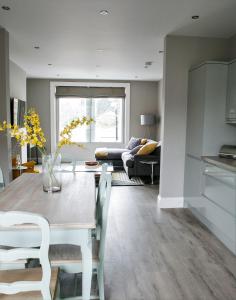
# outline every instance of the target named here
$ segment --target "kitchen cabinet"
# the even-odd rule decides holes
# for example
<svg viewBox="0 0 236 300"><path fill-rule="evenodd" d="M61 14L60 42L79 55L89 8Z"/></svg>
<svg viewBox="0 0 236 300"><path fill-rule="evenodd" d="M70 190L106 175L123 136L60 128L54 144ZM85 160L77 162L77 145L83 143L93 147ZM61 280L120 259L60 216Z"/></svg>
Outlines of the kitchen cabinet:
<svg viewBox="0 0 236 300"><path fill-rule="evenodd" d="M202 222L232 251L236 254L235 241L236 232L235 228L236 220L235 214L236 196L236 173L229 173L224 177L225 172L215 172L220 176L213 176L214 172L202 161L202 156L217 156L222 145L225 144L236 144L236 127L225 123L225 111L227 95L228 79L228 63L220 62L207 62L191 69L189 73L189 83L187 115L186 149L185 168L184 191L184 203L195 215L198 219Z"/></svg>

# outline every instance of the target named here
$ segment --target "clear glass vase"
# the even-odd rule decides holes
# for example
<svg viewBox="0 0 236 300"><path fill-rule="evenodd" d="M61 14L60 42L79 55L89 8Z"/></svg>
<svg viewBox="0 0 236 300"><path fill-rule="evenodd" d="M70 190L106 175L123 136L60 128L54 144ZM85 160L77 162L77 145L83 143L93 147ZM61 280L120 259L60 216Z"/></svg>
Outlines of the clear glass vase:
<svg viewBox="0 0 236 300"><path fill-rule="evenodd" d="M52 154L48 155L43 155L42 160L43 181L43 190L50 193L57 192L61 191L61 155L59 154L55 156L55 154Z"/></svg>

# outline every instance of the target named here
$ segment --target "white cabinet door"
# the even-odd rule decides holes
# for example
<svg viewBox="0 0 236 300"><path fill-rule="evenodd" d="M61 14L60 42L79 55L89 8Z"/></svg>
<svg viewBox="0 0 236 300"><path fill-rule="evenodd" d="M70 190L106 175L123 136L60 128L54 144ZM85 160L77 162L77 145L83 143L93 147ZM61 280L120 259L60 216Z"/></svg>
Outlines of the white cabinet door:
<svg viewBox="0 0 236 300"><path fill-rule="evenodd" d="M227 97L226 114L226 122L229 123L236 123L236 60L229 65L228 84L228 93Z"/></svg>

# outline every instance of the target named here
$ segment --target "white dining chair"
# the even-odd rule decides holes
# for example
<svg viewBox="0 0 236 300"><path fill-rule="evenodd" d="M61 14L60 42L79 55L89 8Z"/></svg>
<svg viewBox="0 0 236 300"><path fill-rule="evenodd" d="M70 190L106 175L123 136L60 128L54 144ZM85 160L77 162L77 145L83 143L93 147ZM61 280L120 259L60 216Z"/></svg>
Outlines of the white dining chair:
<svg viewBox="0 0 236 300"><path fill-rule="evenodd" d="M5 185L5 183L3 173L1 167L0 168L0 192L4 189Z"/></svg>
<svg viewBox="0 0 236 300"><path fill-rule="evenodd" d="M102 166L102 172L100 176L97 192L96 205L96 227L95 231L96 239L99 240L100 240L101 228L100 219L101 219L103 203L104 200L102 196L104 194L106 187L107 183L107 179L106 177L108 165L109 164L105 163Z"/></svg>
<svg viewBox="0 0 236 300"><path fill-rule="evenodd" d="M41 244L39 248L21 248L11 247L14 245L14 241L9 245L10 249L0 249L0 263L2 262L6 264L13 261L29 259L32 258L39 259L41 268L10 270L4 270L0 271L0 300L34 300L39 299L48 300L52 300L56 294L56 290L58 273L58 268L51 269L48 256L50 237L49 225L46 219L41 216L35 214L23 212L0 212L0 230L7 230L8 227L25 224L32 224L37 226L41 231Z"/></svg>
<svg viewBox="0 0 236 300"><path fill-rule="evenodd" d="M102 189L99 194L99 203L97 208L100 212L98 222L99 227L100 225L100 240L94 239L92 240L93 258L92 262L93 270L96 271L97 275L99 291L99 299L104 300L104 262L105 246L107 223L111 189L111 174L104 171L103 180ZM56 266L68 273L77 273L79 268L82 273L82 255L80 247L71 245L51 245L50 248L49 255L52 266Z"/></svg>

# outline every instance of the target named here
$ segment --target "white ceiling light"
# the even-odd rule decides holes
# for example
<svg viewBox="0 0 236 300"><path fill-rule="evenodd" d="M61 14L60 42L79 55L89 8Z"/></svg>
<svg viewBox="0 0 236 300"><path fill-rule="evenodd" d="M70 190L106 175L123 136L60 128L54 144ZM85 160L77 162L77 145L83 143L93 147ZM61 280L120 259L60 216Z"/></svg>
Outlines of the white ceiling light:
<svg viewBox="0 0 236 300"><path fill-rule="evenodd" d="M109 11L105 10L101 10L99 13L100 15L105 16L109 14Z"/></svg>
<svg viewBox="0 0 236 300"><path fill-rule="evenodd" d="M100 49L96 49L97 52L104 52L106 50L101 48Z"/></svg>

